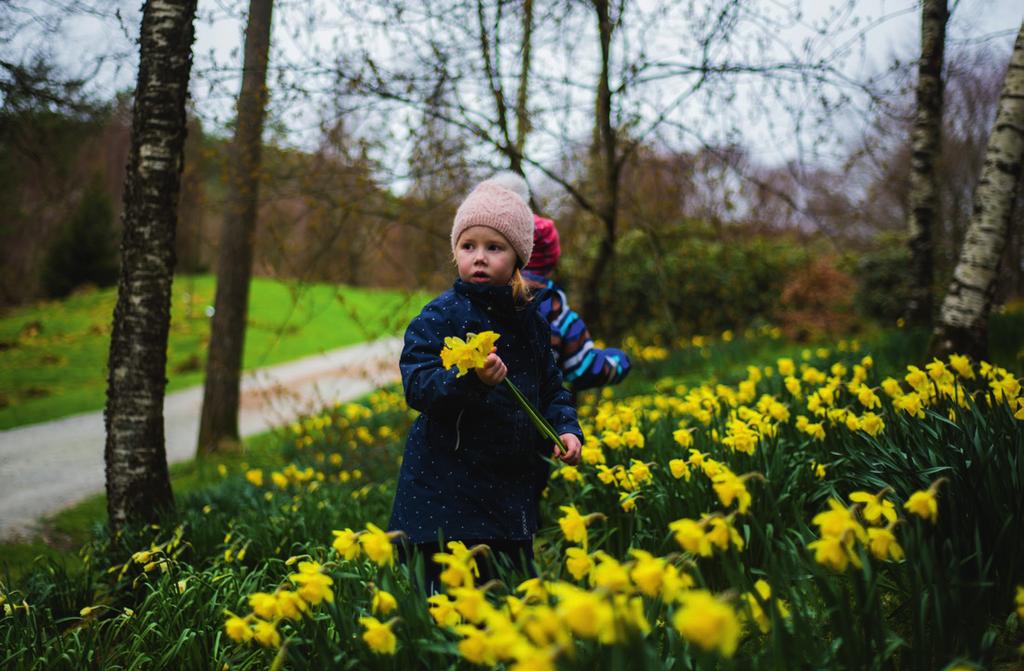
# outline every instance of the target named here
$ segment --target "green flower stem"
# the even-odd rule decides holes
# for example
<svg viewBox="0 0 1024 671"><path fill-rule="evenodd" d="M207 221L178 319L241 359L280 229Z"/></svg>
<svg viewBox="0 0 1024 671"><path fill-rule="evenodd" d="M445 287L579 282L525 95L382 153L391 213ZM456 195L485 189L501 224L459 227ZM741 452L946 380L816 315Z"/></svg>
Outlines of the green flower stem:
<svg viewBox="0 0 1024 671"><path fill-rule="evenodd" d="M553 441L557 446L561 455L565 455L567 450L552 426L532 405L525 397L522 393L511 381L507 376L503 380L517 401L527 413L536 428L546 437Z"/></svg>

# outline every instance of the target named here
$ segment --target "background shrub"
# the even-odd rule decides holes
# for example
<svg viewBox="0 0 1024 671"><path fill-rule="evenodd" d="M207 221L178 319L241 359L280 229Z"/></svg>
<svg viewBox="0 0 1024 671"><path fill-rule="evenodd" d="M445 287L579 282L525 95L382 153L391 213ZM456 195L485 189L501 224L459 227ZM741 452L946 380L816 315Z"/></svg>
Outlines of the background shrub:
<svg viewBox="0 0 1024 671"><path fill-rule="evenodd" d="M911 278L907 270L910 259L908 248L903 240L895 236L881 242L879 247L863 254L857 264L856 274L858 283L855 299L856 307L861 314L890 325L903 315L909 300Z"/></svg>
<svg viewBox="0 0 1024 671"><path fill-rule="evenodd" d="M114 227L114 206L104 188L99 175L94 175L87 187L77 208L65 224L48 252L42 276L42 283L48 296L56 298L65 296L77 287L86 284L109 286L117 282L119 266Z"/></svg>
<svg viewBox="0 0 1024 671"><path fill-rule="evenodd" d="M615 264L601 284L602 310L599 315L586 315L593 332L603 338L632 334L644 339L671 339L683 335L715 333L772 320L780 306L779 299L788 277L807 263L811 252L792 241L778 237L750 236L728 239L710 230L695 230L681 226L672 232L655 234L640 230L629 231L618 240ZM577 282L570 287L570 303L580 308L582 297L582 282ZM591 257L596 251L596 242L584 256Z"/></svg>
<svg viewBox="0 0 1024 671"><path fill-rule="evenodd" d="M810 260L804 268L790 274L782 289L776 321L786 336L801 342L851 332L858 323L853 310L855 283L851 277L837 268L834 257L817 257Z"/></svg>

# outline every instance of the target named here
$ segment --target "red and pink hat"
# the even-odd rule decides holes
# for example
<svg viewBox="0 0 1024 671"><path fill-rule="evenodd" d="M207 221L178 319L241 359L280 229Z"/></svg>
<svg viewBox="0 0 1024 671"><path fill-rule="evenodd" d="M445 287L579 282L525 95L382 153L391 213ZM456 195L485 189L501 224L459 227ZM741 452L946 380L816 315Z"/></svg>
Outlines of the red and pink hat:
<svg viewBox="0 0 1024 671"><path fill-rule="evenodd" d="M524 270L546 275L553 270L560 256L560 243L558 231L553 221L534 214L534 238L532 254Z"/></svg>

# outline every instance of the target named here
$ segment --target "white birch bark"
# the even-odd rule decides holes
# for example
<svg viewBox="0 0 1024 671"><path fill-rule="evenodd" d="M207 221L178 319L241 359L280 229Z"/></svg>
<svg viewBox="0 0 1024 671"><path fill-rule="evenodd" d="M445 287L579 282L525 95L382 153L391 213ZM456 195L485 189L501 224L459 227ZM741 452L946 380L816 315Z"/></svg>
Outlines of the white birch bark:
<svg viewBox="0 0 1024 671"><path fill-rule="evenodd" d="M958 351L980 359L985 357L987 348L987 325L996 286L998 267L1008 239L1014 202L1024 163L1024 24L1022 24L1014 46L999 102L996 119L989 140L980 180L975 193L973 213L948 292L943 302L938 323L933 334L932 348L934 353L941 354Z"/></svg>
<svg viewBox="0 0 1024 671"><path fill-rule="evenodd" d="M140 61L134 102L131 147L125 182L120 273L108 364L105 460L109 523L117 531L129 520L155 521L161 510L173 505L165 452L163 412L176 215L186 129L185 107L192 56L196 0L146 0L140 35Z"/></svg>

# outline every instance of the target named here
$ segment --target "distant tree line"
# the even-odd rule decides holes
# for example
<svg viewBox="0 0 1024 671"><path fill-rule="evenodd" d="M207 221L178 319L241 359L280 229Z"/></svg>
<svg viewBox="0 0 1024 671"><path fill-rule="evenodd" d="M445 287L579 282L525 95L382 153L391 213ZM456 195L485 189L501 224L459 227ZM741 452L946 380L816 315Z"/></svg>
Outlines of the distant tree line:
<svg viewBox="0 0 1024 671"><path fill-rule="evenodd" d="M909 206L910 128L914 113L912 95L898 93L878 103L863 132L849 141L847 158L836 167L808 164L762 165L742 145L673 151L663 146L638 146L623 168L620 225L623 234L635 229L654 236L688 221L703 221L720 231L787 232L802 241L821 240L828 249L851 256L847 270L864 282L904 285L907 298L910 279L898 277L908 262L909 248L902 243ZM371 144L388 140L352 134L343 118L324 126L318 147L306 151L269 144L264 152L253 268L258 275L395 287L438 287L444 285L445 236L457 197L490 168L467 165L465 149L446 129L434 127L409 162L436 167L398 195L384 181ZM7 305L65 293L78 284L112 284L109 274L90 275L89 265L108 268L116 259L122 178L129 137L128 93L112 101L52 109L46 101L5 97L0 126L0 304ZM937 229L934 233L934 290L944 287L965 234L1005 67L1005 55L986 48L952 51L947 66L943 142L936 168L940 184ZM207 132L192 115L186 142L176 241L177 271L200 272L215 269L223 212L229 139ZM567 280L582 281L591 222L588 212L560 194L556 184L541 182L537 188L539 207L558 220L566 242ZM996 294L999 302L1024 294L1024 241L1018 227L1011 232ZM95 220L97 247L92 257L104 262L58 262L60 245L93 226ZM866 292L867 314L890 321L904 314L904 300L888 293ZM55 282L46 278L53 263L66 270L66 279ZM901 73L900 82L912 80L909 72Z"/></svg>

